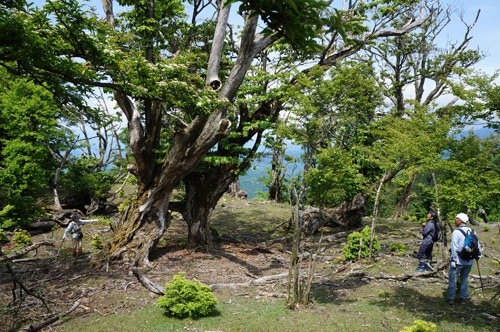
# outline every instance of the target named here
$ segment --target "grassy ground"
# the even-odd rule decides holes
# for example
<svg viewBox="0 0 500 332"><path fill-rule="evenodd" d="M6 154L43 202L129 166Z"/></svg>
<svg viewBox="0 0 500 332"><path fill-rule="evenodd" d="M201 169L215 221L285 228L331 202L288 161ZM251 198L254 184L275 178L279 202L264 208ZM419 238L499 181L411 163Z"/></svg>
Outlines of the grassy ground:
<svg viewBox="0 0 500 332"><path fill-rule="evenodd" d="M346 241L345 237L328 240L335 230L324 229L321 245L318 236L304 238L304 247L312 249L318 256L315 267L310 305L291 310L286 309L286 278L251 286L242 284L263 277L287 272L290 255L290 240L281 231L290 215L290 209L282 205L253 201L240 201L225 196L215 211L212 223L215 232L224 240L209 252L189 252L184 249L185 227L182 221L175 221L161 242L152 267L143 273L159 285L165 284L176 272L186 272L189 278L195 278L209 285L234 283L233 287L218 287L214 292L219 302L217 315L197 320L168 318L155 304L156 296L146 291L123 266L113 266L107 271L94 265L94 254L76 261L69 257L60 257L56 262L62 266L50 279L46 293L49 298L65 297L60 312L78 299L83 305L59 322L48 327L45 331L302 331L399 331L419 319L435 323L438 331L500 331L499 264L500 250L498 243L500 229L496 223L474 227L485 249L486 256L480 260L484 292L481 288L476 264L471 272L470 287L472 303L466 306L449 306L445 301L447 271L443 270L423 276L414 272L418 264L414 254L420 243L418 235L419 224L400 221L382 220L377 223L377 231L383 250L372 260L350 263L343 262L341 250ZM434 251L438 266L446 260L447 249L438 244ZM391 252L388 247L398 242L408 250L405 254ZM0 280L3 297L9 299L8 277ZM102 229L102 225L94 225L87 231L89 236ZM85 249L89 251L88 240ZM52 283L61 282L59 286Z"/></svg>

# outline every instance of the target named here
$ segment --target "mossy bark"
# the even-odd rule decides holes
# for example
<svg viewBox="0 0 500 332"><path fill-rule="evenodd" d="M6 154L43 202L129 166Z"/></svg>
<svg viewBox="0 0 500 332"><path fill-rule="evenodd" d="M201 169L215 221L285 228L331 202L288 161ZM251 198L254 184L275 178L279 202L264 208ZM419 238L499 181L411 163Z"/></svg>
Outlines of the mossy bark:
<svg viewBox="0 0 500 332"><path fill-rule="evenodd" d="M160 195L162 194L153 195L149 192L143 192L140 196L122 217L116 228L114 235L107 248L108 258L112 260L123 260L129 262L134 266L139 265L146 265L150 263L149 256L156 246L160 238L170 225L170 215L167 210L170 196L170 194Z"/></svg>

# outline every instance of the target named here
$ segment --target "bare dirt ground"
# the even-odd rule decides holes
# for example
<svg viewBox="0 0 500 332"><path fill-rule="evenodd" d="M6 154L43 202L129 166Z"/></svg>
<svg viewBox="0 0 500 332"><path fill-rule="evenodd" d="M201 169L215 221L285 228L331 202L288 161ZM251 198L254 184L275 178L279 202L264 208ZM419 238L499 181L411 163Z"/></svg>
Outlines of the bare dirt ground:
<svg viewBox="0 0 500 332"><path fill-rule="evenodd" d="M154 304L157 296L145 289L126 265L117 263L104 266L99 260L99 255L89 244L93 234L99 234L105 239L111 235L109 226L100 224L84 225L84 254L76 259L72 257L67 240L60 248L63 229L33 237L33 243L47 242L53 245L44 245L20 258L0 263L0 331L16 331L20 328L47 322L53 317L59 317L65 314L69 317L82 316L92 313L107 315L127 313ZM188 279L194 278L215 288L235 289L260 284L253 290L262 296L284 297L291 243L290 237L275 232L276 227L286 221L289 208L272 206L265 203L227 200L220 205L214 215L213 224L219 239L214 248L204 251L196 250L191 252L184 249L186 231L183 221L176 219L165 235L152 259L152 266L140 269L142 273L154 283L162 287L178 272L186 272ZM346 240L345 236L334 236L339 230L326 230L319 245L319 236L306 238L303 243L315 257L315 289L328 288L321 296L328 297L333 288L337 295L367 284L404 283L416 288L437 282L441 284L446 283L446 270L441 270L420 275L415 273L416 259L412 256L420 243L417 224L390 223L377 228L383 249L375 260L355 263L343 263L341 249ZM489 253L489 257L482 260L482 279L484 284L498 292L500 250L496 244L499 232L494 225L477 230ZM489 318L494 326L499 318L498 303L494 306L487 302L482 310ZM401 241L409 250L406 255L398 255L388 250L389 244ZM59 320L45 326L44 331L58 331L64 327L64 320ZM434 267L447 265L442 259L443 248L437 245L435 252L438 261ZM471 287L479 289L478 276L472 272ZM491 296L476 301L485 301L491 301ZM6 252L11 247L7 246L2 249Z"/></svg>

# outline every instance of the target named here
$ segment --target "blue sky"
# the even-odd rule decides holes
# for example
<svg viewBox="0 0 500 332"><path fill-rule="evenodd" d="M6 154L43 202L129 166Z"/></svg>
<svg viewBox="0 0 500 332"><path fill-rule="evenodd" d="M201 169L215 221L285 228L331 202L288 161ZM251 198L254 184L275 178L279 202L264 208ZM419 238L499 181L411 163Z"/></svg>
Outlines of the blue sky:
<svg viewBox="0 0 500 332"><path fill-rule="evenodd" d="M479 19L472 33L473 38L470 42L471 47L476 48L478 47L489 55L476 66L486 72L492 74L496 69L500 69L500 1L496 0L473 0L455 1L447 0L446 3L455 3L459 6L463 7L464 11L464 17L468 22L472 22L478 10L481 9ZM456 22L452 26L461 29L458 31L463 31L460 22ZM453 30L448 33L453 38Z"/></svg>

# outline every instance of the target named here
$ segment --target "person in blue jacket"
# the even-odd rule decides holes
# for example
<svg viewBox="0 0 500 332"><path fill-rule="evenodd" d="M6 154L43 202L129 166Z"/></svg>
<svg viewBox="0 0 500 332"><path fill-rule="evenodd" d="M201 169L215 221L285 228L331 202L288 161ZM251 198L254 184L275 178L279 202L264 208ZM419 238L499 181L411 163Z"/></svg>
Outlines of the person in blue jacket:
<svg viewBox="0 0 500 332"><path fill-rule="evenodd" d="M419 272L432 271L433 269L431 264L432 262L432 255L434 242L433 239L436 232L436 220L437 214L431 209L426 216L427 222L422 224L422 228L421 231L423 238L422 242L417 253L417 257L419 261L419 265L416 271Z"/></svg>
<svg viewBox="0 0 500 332"><path fill-rule="evenodd" d="M461 258L458 253L463 249L465 237L460 230L464 231L466 234L472 230L467 226L469 219L465 213L459 213L454 220L455 226L458 228L453 231L451 241L451 252L449 270L449 278L447 294L447 298L448 304L454 304L456 294L457 282L458 277L460 277L459 304L469 300L468 285L468 277L475 259L466 260ZM478 244L479 248L480 255L482 251L480 244Z"/></svg>

